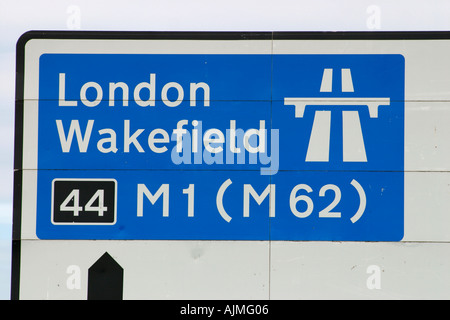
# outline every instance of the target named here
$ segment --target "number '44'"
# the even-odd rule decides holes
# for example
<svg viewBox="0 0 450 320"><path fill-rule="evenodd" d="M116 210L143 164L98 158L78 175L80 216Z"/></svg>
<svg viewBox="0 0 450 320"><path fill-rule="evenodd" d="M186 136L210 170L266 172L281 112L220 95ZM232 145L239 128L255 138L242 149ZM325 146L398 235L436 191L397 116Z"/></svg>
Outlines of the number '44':
<svg viewBox="0 0 450 320"><path fill-rule="evenodd" d="M73 189L63 202L61 203L60 207L60 211L73 212L73 216L79 216L80 212L87 211L91 212L93 211L98 213L98 216L103 216L105 211L109 210L104 204L104 190L102 189L97 190L95 193L86 204L84 208L80 206L80 189ZM97 206L94 205L95 202L97 202ZM71 206L70 203L74 203Z"/></svg>

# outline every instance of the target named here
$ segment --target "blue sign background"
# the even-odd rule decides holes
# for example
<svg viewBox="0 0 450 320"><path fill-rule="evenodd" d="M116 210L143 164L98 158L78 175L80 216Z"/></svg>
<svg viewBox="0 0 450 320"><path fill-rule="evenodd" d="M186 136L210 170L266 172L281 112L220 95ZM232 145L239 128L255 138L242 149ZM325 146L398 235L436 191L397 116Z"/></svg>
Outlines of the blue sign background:
<svg viewBox="0 0 450 320"><path fill-rule="evenodd" d="M404 58L400 55L129 55L103 54L45 54L40 57L37 234L40 239L176 239L227 240L325 240L348 241L399 241L403 238L404 183ZM259 154L251 164L247 157L245 163L226 163L226 153L212 155L223 159L223 163L195 163L193 154L190 163L175 163L171 157L176 141L166 142L167 152L155 153L150 150L147 140L151 131L160 127L171 134L181 119L189 120L184 129L192 132L194 120L201 121L203 135L207 129L217 128L225 134L230 127L230 120L235 120L236 128L244 130L258 129L263 119L267 130L266 159ZM57 179L115 179L117 183L117 217L114 225L59 224L51 222L52 180ZM390 106L380 106L377 118L369 118L368 106L306 106L304 118L294 118L294 107L283 104L286 97L390 98ZM342 110L358 110L367 154L367 162L342 162ZM305 162L315 110L331 110L330 162ZM319 92L323 68L351 68L355 92ZM70 152L63 152L55 120L61 120L67 137L71 120L78 120L82 135L89 120L95 120L86 153L80 152L75 133ZM162 196L153 204L144 196L143 217L137 216L137 184L144 184L153 195L162 184L169 184L169 216L162 216ZM141 107L132 100L134 87L142 82L148 82L150 73L156 74L155 90L156 98L155 106ZM103 88L103 100L95 107L85 106L80 100L80 89L86 82L96 82ZM176 81L183 89L186 98L178 107L169 107L163 103L161 93L163 85ZM130 88L129 106L122 106L120 90L116 93L115 106L108 106L108 86L110 82L125 82ZM202 93L197 94L197 107L189 106L190 83L206 82L211 90L210 107L203 106ZM105 136L98 131L106 128L114 130L117 136L117 152L101 153L96 143ZM141 129L145 129L137 138L145 152L139 152L131 143L129 153L124 150L124 120L129 120L130 135ZM249 195L249 216L244 216L244 185L250 185L259 196L271 184L271 192L258 204L253 195ZM354 223L350 220L356 213L362 200L352 183L355 179L363 188L367 202L363 216ZM220 188L229 178L231 183L224 193L223 206L231 219L228 223L218 212L217 196ZM77 106L58 106L60 73L65 73L65 100L77 100ZM194 216L188 217L188 195L182 192L191 184L195 185L194 200ZM319 213L334 201L338 200L332 211L339 212L340 217L321 217ZM311 213L305 217L297 217L293 211L304 212L309 208L305 196L311 200ZM267 157L272 157L272 175L262 175L260 169L269 167ZM280 153L275 161L272 142L278 136ZM333 184L339 189L340 198L331 189L321 195L319 190ZM310 187L312 192L292 190L300 184ZM94 100L96 96L94 88L87 90L87 100ZM340 88L340 80L336 72L332 88ZM168 100L177 100L176 90L170 89ZM272 194L276 202L269 204ZM143 89L141 100L147 98Z"/></svg>

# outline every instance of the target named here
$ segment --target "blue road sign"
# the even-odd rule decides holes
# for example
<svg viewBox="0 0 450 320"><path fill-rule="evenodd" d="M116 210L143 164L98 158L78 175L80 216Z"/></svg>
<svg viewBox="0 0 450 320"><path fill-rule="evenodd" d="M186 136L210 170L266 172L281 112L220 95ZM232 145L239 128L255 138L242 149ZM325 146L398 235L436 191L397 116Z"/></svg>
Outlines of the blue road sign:
<svg viewBox="0 0 450 320"><path fill-rule="evenodd" d="M396 241L403 239L404 215L404 112L405 64L403 56L383 54L298 55L236 54L42 54L39 65L38 182L36 232L40 239L126 239L283 240Z"/></svg>

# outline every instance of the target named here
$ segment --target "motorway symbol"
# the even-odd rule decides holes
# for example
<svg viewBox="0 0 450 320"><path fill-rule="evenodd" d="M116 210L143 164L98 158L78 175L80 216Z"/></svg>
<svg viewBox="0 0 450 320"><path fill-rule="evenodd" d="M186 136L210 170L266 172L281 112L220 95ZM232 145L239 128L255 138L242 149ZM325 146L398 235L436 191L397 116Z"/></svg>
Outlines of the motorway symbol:
<svg viewBox="0 0 450 320"><path fill-rule="evenodd" d="M322 98L284 98L284 105L295 105L295 118L302 118L307 105L347 106L352 105L358 106L365 105L368 107L370 118L377 118L379 105L387 106L391 103L389 98L357 97ZM359 111L342 111L343 145L343 162L367 162L367 158L361 126ZM331 115L331 111L317 110L315 115L305 161L308 162L329 162ZM351 69L347 68L341 68L341 92L355 92L351 74ZM320 92L332 92L333 84L332 86L333 68L324 68L322 80L320 87Z"/></svg>

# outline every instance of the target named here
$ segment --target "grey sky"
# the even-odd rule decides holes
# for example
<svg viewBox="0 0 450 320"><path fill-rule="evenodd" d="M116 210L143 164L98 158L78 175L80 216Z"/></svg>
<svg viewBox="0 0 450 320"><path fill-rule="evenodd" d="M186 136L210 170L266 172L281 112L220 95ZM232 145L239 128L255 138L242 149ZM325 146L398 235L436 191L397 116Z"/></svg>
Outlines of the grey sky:
<svg viewBox="0 0 450 320"><path fill-rule="evenodd" d="M45 0L41 1L21 0L1 0L0 5L0 207L0 299L9 299L10 284L11 224L12 217L14 121L15 61L15 44L20 35L29 30L57 30L78 29L82 30L189 31L367 31L450 30L450 0L423 1L415 0L349 0L345 1L331 0L317 0L313 1L293 0L161 0L109 1Z"/></svg>

